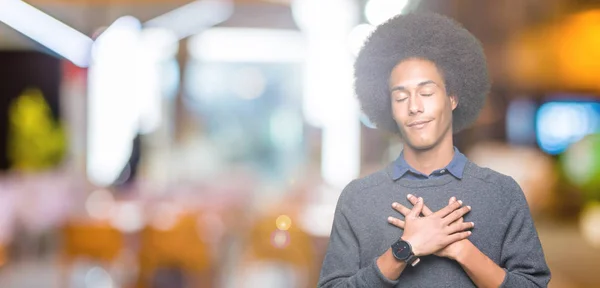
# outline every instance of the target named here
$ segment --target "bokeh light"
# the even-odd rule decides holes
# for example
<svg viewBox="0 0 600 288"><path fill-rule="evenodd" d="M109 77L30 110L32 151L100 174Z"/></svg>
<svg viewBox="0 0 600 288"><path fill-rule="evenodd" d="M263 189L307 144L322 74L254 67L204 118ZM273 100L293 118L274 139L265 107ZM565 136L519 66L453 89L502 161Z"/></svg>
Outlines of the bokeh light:
<svg viewBox="0 0 600 288"><path fill-rule="evenodd" d="M587 197L591 199L600 200L600 191L598 191L600 187L600 134L593 134L585 137L576 143L570 146L566 152L562 156L561 161L566 178L573 184L584 191Z"/></svg>
<svg viewBox="0 0 600 288"><path fill-rule="evenodd" d="M271 243L275 248L282 249L286 248L290 243L291 242L290 235L288 231L276 230L271 235Z"/></svg>
<svg viewBox="0 0 600 288"><path fill-rule="evenodd" d="M388 20L396 15L403 13L410 2L410 0L371 0L366 3L365 9L365 16L371 24L376 26L381 24Z"/></svg>
<svg viewBox="0 0 600 288"><path fill-rule="evenodd" d="M85 278L85 288L110 288L114 287L112 277L107 271L100 267L94 267L87 272Z"/></svg>
<svg viewBox="0 0 600 288"><path fill-rule="evenodd" d="M177 223L179 221L180 215L182 212L180 207L173 203L169 202L163 202L159 203L152 213L151 217L152 221L151 221L150 225L154 228L161 231L167 231L173 228Z"/></svg>
<svg viewBox="0 0 600 288"><path fill-rule="evenodd" d="M532 99L519 99L517 100L511 101L508 107L506 118L506 135L510 143L518 145L524 145L535 144L535 121L537 105Z"/></svg>
<svg viewBox="0 0 600 288"><path fill-rule="evenodd" d="M115 201L113 196L110 191L104 189L100 189L93 192L89 195L87 199L85 204L86 210L90 217L98 220L107 219L109 218L113 210Z"/></svg>
<svg viewBox="0 0 600 288"><path fill-rule="evenodd" d="M245 67L236 71L233 76L233 80L234 84L230 86L230 87L237 96L243 99L249 100L257 98L261 96L265 91L267 82L265 77L261 70L253 67Z"/></svg>
<svg viewBox="0 0 600 288"><path fill-rule="evenodd" d="M550 102L542 105L537 112L536 132L540 148L546 152L555 155L561 153L571 144L581 139L585 136L598 131L600 127L600 103L590 102Z"/></svg>
<svg viewBox="0 0 600 288"><path fill-rule="evenodd" d="M352 55L357 56L362 47L364 43L370 35L375 29L375 26L368 24L364 23L358 25L353 28L348 37L349 48Z"/></svg>
<svg viewBox="0 0 600 288"><path fill-rule="evenodd" d="M276 225L279 230L286 231L291 227L292 223L292 221L290 217L286 215L281 215L277 217L276 221Z"/></svg>
<svg viewBox="0 0 600 288"><path fill-rule="evenodd" d="M116 228L125 233L132 233L137 232L141 230L145 224L145 221L140 204L132 201L119 203L116 207L115 212L111 216L111 225Z"/></svg>
<svg viewBox="0 0 600 288"><path fill-rule="evenodd" d="M580 228L583 236L586 241L591 245L596 248L600 248L600 202L589 202L584 208L580 216Z"/></svg>

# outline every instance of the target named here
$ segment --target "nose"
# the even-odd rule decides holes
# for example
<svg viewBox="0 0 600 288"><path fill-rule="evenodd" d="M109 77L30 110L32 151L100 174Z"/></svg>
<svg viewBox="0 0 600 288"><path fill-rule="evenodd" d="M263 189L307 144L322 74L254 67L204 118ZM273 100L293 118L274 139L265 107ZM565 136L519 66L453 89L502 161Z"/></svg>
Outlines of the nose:
<svg viewBox="0 0 600 288"><path fill-rule="evenodd" d="M409 100L409 104L408 106L409 110L409 114L413 115L423 111L422 104L422 102L419 96L417 95L412 97L411 97L407 100Z"/></svg>

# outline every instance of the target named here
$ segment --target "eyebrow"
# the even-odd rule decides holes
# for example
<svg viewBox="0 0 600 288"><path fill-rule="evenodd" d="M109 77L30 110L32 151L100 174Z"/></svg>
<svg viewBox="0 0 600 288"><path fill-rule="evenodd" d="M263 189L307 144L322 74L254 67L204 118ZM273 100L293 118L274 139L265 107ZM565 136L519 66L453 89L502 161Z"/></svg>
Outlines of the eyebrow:
<svg viewBox="0 0 600 288"><path fill-rule="evenodd" d="M438 86L437 83L431 80L426 80L428 81L424 81L417 84L418 87L421 87L429 84L433 84L437 86ZM396 86L392 88L391 87L390 92L397 91L405 91L408 89L404 86Z"/></svg>

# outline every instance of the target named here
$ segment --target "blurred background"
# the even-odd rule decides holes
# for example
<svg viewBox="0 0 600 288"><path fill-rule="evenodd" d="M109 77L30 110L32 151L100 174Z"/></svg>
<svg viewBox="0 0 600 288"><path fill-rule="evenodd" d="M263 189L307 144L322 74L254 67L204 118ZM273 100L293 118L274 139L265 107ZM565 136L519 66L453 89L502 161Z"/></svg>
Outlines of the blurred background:
<svg viewBox="0 0 600 288"><path fill-rule="evenodd" d="M456 146L476 163L514 177L524 189L553 275L550 288L600 288L600 37L600 1L536 0L479 1L473 0L35 0L0 0L0 287L315 287L326 248L337 198L348 181L376 171L397 157L403 147L396 137L377 130L360 112L352 91L352 63L366 36L378 25L395 14L430 10L456 18L484 43L494 87L476 125L456 136Z"/></svg>

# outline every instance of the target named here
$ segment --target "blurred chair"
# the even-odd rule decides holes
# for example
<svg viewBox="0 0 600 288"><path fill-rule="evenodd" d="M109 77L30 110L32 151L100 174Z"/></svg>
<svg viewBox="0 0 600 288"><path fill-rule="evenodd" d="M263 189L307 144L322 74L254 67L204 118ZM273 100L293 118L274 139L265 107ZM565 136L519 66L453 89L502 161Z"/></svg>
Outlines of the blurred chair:
<svg viewBox="0 0 600 288"><path fill-rule="evenodd" d="M108 268L117 261L123 250L125 241L124 236L121 232L106 222L87 221L85 222L70 222L66 223L62 230L63 242L61 257L61 268L62 280L61 287L68 287L66 283L70 274L73 264L78 260L87 260Z"/></svg>
<svg viewBox="0 0 600 288"><path fill-rule="evenodd" d="M8 259L7 260L6 248L1 242L0 245L0 269L7 263Z"/></svg>
<svg viewBox="0 0 600 288"><path fill-rule="evenodd" d="M315 257L311 236L296 225L292 224L287 230L279 230L276 224L279 213L270 213L258 219L251 227L245 245L242 262L240 260L241 278L237 287L312 287L316 284L315 275L316 268Z"/></svg>
<svg viewBox="0 0 600 288"><path fill-rule="evenodd" d="M149 288L181 288L188 287L185 272L181 268L177 267L162 267L155 270L151 278Z"/></svg>
<svg viewBox="0 0 600 288"><path fill-rule="evenodd" d="M139 259L140 272L138 282L138 287L163 287L161 283L171 283L169 287L176 288L180 286L171 286L177 283L183 287L213 287L213 269L209 245L200 237L201 228L198 222L198 215L194 213L187 213L179 216L173 226L162 230L150 225L146 226L142 231L140 236ZM170 279L175 282L164 281Z"/></svg>

